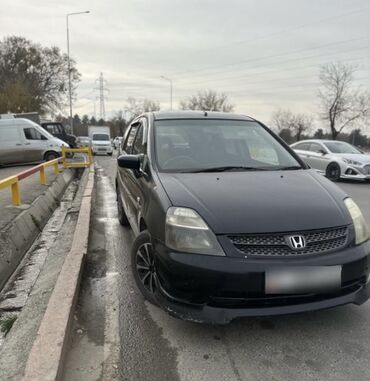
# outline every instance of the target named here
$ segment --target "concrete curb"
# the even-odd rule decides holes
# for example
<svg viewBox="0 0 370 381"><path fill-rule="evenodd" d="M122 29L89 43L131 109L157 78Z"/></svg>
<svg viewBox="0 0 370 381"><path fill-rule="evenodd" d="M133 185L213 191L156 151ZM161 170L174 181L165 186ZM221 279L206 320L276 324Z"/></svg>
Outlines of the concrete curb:
<svg viewBox="0 0 370 381"><path fill-rule="evenodd" d="M45 191L45 192L35 199L29 207L18 215L13 221L1 229L0 234L0 291L9 278L13 273L36 238L41 231L56 208L66 188L74 177L74 172L70 170L65 170Z"/></svg>
<svg viewBox="0 0 370 381"><path fill-rule="evenodd" d="M64 357L68 340L70 325L78 293L81 274L83 267L83 260L87 250L89 232L91 205L92 193L94 185L94 170L90 170L82 201L71 248L67 255L50 298L39 328L37 335L28 358L23 380L26 381L33 381L60 380L62 376Z"/></svg>

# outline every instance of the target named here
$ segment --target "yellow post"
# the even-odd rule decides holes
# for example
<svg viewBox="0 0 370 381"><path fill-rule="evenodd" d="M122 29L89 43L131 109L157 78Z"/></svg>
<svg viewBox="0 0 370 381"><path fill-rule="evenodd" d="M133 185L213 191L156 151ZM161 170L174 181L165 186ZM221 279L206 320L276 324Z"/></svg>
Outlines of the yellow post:
<svg viewBox="0 0 370 381"><path fill-rule="evenodd" d="M66 162L66 158L65 147L66 146L62 145L62 157L63 167L65 168L67 167Z"/></svg>
<svg viewBox="0 0 370 381"><path fill-rule="evenodd" d="M59 165L57 161L54 165L54 174L57 175L60 173L59 169Z"/></svg>
<svg viewBox="0 0 370 381"><path fill-rule="evenodd" d="M91 146L88 146L88 152L89 166L91 166L93 162L92 151L92 150Z"/></svg>
<svg viewBox="0 0 370 381"><path fill-rule="evenodd" d="M42 166L40 168L40 184L45 185L46 185L46 181L45 168L46 167Z"/></svg>
<svg viewBox="0 0 370 381"><path fill-rule="evenodd" d="M11 185L12 197L12 199L13 205L18 206L19 206L21 202L20 197L19 183L17 179L17 181Z"/></svg>

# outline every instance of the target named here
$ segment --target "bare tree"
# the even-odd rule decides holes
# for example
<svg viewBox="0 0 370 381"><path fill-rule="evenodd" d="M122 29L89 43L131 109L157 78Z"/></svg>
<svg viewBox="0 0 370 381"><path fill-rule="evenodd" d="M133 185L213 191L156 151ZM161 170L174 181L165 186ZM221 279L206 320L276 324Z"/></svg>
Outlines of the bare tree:
<svg viewBox="0 0 370 381"><path fill-rule="evenodd" d="M272 124L274 128L280 136L287 130L290 130L293 135L294 135L296 140L299 141L303 133L309 130L312 126L313 118L309 115L301 113L293 113L289 110L281 110L281 109L273 114L272 120Z"/></svg>
<svg viewBox="0 0 370 381"><path fill-rule="evenodd" d="M203 91L199 91L197 94L186 99L180 100L180 108L184 110L194 110L211 111L215 111L230 112L234 110L234 106L228 102L228 96L223 93L218 93L212 90L207 90Z"/></svg>
<svg viewBox="0 0 370 381"><path fill-rule="evenodd" d="M322 113L322 119L329 122L332 138L336 139L343 129L351 126L357 121L368 116L370 109L370 96L359 88L355 88L354 83L354 77L355 69L353 66L340 63L335 63L323 66L322 65L319 78L321 83L319 91L319 97L321 101Z"/></svg>
<svg viewBox="0 0 370 381"><path fill-rule="evenodd" d="M152 100L148 99L139 100L133 97L129 97L126 102L125 110L130 114L130 120L134 119L137 116L143 113L144 112L155 111L159 111L160 109L160 103Z"/></svg>

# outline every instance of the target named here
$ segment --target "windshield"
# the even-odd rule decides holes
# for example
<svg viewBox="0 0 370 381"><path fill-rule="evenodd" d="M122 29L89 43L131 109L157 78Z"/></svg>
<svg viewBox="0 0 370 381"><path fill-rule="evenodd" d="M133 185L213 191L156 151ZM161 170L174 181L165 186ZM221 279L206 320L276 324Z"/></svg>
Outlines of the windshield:
<svg viewBox="0 0 370 381"><path fill-rule="evenodd" d="M155 122L155 142L157 162L160 170L170 172L199 172L216 170L266 170L289 169L301 169L300 165L294 157L257 122L226 120L192 120L168 120Z"/></svg>
<svg viewBox="0 0 370 381"><path fill-rule="evenodd" d="M361 154L361 151L360 151L351 145L347 143L343 142L328 142L323 144L333 153L344 154Z"/></svg>
<svg viewBox="0 0 370 381"><path fill-rule="evenodd" d="M108 135L104 134L94 134L93 136L93 140L96 141L108 141L110 140Z"/></svg>

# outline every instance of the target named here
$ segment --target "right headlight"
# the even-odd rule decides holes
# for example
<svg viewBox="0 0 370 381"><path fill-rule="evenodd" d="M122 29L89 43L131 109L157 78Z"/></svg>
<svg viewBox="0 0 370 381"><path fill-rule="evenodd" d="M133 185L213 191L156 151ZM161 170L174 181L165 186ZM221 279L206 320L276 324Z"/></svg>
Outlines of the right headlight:
<svg viewBox="0 0 370 381"><path fill-rule="evenodd" d="M165 234L166 246L178 251L186 252L209 255L221 256L225 255L215 235L197 212L192 209L180 207L171 207L167 210L166 219Z"/></svg>
<svg viewBox="0 0 370 381"><path fill-rule="evenodd" d="M360 209L356 203L350 198L345 198L344 202L352 218L355 231L355 243L358 244L362 243L370 238L370 230L364 218Z"/></svg>

